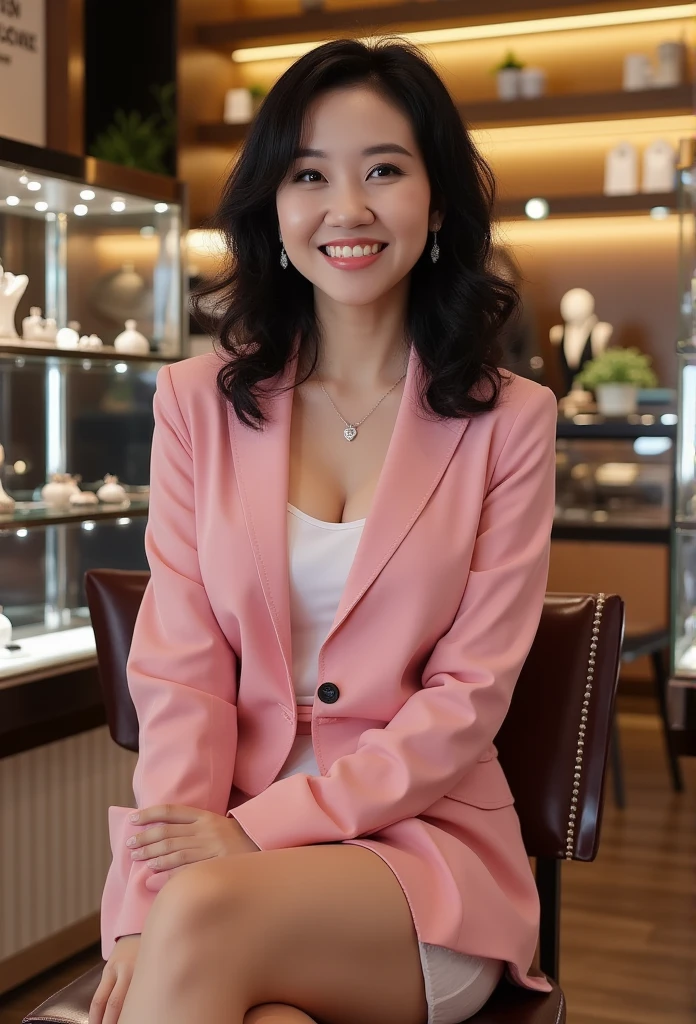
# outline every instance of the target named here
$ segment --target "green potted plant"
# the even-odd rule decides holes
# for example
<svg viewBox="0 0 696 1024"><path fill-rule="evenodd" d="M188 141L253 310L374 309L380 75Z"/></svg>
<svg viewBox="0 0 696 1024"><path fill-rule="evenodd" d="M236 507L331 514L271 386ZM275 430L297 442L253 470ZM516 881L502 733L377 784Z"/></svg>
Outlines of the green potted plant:
<svg viewBox="0 0 696 1024"><path fill-rule="evenodd" d="M512 51L508 51L506 57L494 70L496 74L499 99L507 101L517 99L520 95L520 75L524 65L517 59Z"/></svg>
<svg viewBox="0 0 696 1024"><path fill-rule="evenodd" d="M638 389L655 387L658 379L651 367L651 358L634 347L628 348L613 347L607 349L599 356L587 362L575 379L582 387L595 393L598 410L602 415L617 416L627 415L636 411Z"/></svg>

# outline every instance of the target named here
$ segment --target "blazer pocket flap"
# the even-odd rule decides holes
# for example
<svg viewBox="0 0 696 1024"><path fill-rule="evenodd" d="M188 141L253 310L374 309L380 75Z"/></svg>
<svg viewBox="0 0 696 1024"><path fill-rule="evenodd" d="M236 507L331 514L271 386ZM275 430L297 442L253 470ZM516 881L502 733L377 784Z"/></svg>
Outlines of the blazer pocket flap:
<svg viewBox="0 0 696 1024"><path fill-rule="evenodd" d="M512 805L514 798L502 768L497 758L477 762L445 797L484 809L492 809Z"/></svg>

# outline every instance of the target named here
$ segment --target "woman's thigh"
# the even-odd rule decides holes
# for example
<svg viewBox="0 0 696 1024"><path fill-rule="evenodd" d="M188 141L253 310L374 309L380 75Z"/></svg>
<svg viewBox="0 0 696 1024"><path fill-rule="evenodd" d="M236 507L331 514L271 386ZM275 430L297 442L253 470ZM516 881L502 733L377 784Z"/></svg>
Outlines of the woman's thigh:
<svg viewBox="0 0 696 1024"><path fill-rule="evenodd" d="M245 950L240 957L253 1003L283 1003L293 1005L325 1024L426 1024L427 1011L417 938L407 900L391 869L372 851L359 847L330 844L228 857L194 866L209 869L208 889L215 878L220 900L215 931L220 936L220 919L226 920L230 950Z"/></svg>

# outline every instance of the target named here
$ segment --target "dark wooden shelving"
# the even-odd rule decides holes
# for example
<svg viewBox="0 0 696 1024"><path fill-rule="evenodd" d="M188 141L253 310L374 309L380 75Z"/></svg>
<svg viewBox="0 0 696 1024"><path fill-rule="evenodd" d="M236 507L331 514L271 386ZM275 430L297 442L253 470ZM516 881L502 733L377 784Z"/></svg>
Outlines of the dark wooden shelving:
<svg viewBox="0 0 696 1024"><path fill-rule="evenodd" d="M672 192L656 194L641 194L626 196L585 195L571 196L545 196L550 208L550 217L581 217L631 215L647 213L654 207L666 207L673 211L676 207L676 194ZM528 220L524 208L531 195L523 198L500 199L496 206L496 217L502 220Z"/></svg>
<svg viewBox="0 0 696 1024"><path fill-rule="evenodd" d="M495 128L550 123L585 122L619 119L632 119L647 116L690 115L694 110L692 82L673 88L644 90L639 92L620 91L616 92L549 96L528 100L504 101L496 100L470 104L459 104L458 108L463 118L471 128ZM229 124L217 122L200 124L197 129L198 142L216 145L232 145L244 140L249 124Z"/></svg>
<svg viewBox="0 0 696 1024"><path fill-rule="evenodd" d="M497 100L471 104L459 104L459 112L471 128L490 128L539 124L630 119L652 116L688 115L694 113L694 95L692 82L671 88L567 95L544 96L537 99L506 101Z"/></svg>
<svg viewBox="0 0 696 1024"><path fill-rule="evenodd" d="M403 0L399 2L370 7L355 7L268 18L245 18L200 25L197 31L198 43L215 48L236 47L252 43L285 42L290 40L335 37L343 33L350 35L376 29L391 31L405 31L413 28L444 27L467 24L481 24L578 14L578 0L492 0L485 6L478 0L433 0ZM611 11L616 9L615 2L601 1L583 5L582 13ZM632 0L631 9L639 9L660 6L658 0Z"/></svg>

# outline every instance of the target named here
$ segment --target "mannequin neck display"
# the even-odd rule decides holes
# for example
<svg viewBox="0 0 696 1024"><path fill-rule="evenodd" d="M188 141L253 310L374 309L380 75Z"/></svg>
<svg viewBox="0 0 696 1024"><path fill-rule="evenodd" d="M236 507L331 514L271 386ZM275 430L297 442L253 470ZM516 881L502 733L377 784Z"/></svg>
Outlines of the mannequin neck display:
<svg viewBox="0 0 696 1024"><path fill-rule="evenodd" d="M594 298L587 290L578 288L567 292L561 300L561 314L565 323L552 326L549 335L551 343L556 346L560 346L563 360L572 374L577 373L589 358L595 358L604 352L607 348L613 332L613 325L598 320L594 312Z"/></svg>
<svg viewBox="0 0 696 1024"><path fill-rule="evenodd" d="M5 271L0 264L0 338L14 340L18 337L15 327L14 318L16 308L28 284L28 277L24 275L15 275Z"/></svg>

